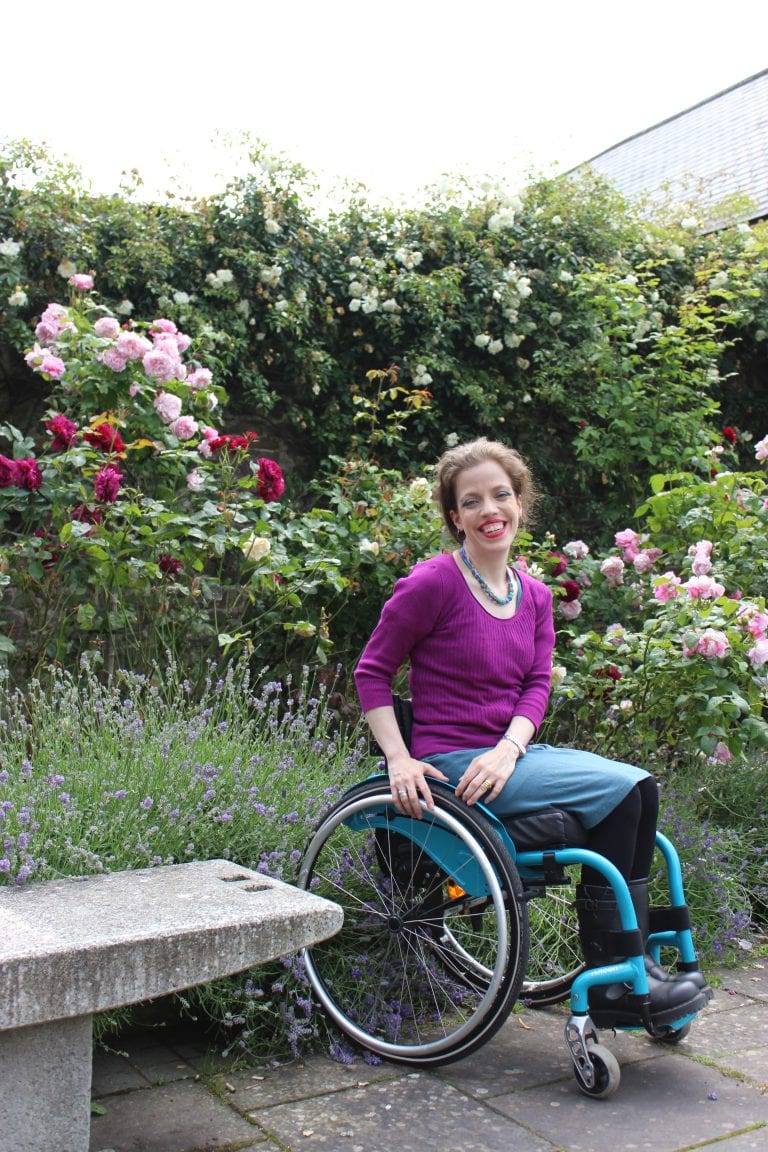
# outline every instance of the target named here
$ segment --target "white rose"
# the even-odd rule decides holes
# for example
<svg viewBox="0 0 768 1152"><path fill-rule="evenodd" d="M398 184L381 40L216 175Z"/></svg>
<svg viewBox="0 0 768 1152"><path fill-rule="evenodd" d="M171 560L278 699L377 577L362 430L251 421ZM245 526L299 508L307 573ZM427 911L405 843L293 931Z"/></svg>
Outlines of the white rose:
<svg viewBox="0 0 768 1152"><path fill-rule="evenodd" d="M503 341L498 339L494 339L488 346L488 351L490 355L495 355L502 351L504 346Z"/></svg>
<svg viewBox="0 0 768 1152"><path fill-rule="evenodd" d="M8 296L7 301L10 307L24 307L28 302L28 295L21 289L17 287L12 294Z"/></svg>
<svg viewBox="0 0 768 1152"><path fill-rule="evenodd" d="M490 335L483 333L475 336L474 341L475 345L479 348L487 348L491 341Z"/></svg>
<svg viewBox="0 0 768 1152"><path fill-rule="evenodd" d="M246 560L256 562L268 556L271 550L271 543L269 539L252 533L241 543L241 549Z"/></svg>
<svg viewBox="0 0 768 1152"><path fill-rule="evenodd" d="M64 279L68 279L76 273L77 269L75 264L71 261L67 259L63 259L57 267L57 274Z"/></svg>
<svg viewBox="0 0 768 1152"><path fill-rule="evenodd" d="M379 554L380 546L377 541L371 541L365 538L359 543L359 550L362 555L369 554L376 556Z"/></svg>
<svg viewBox="0 0 768 1152"><path fill-rule="evenodd" d="M0 242L0 253L4 256L12 258L17 256L21 249L21 244L11 239L7 238Z"/></svg>

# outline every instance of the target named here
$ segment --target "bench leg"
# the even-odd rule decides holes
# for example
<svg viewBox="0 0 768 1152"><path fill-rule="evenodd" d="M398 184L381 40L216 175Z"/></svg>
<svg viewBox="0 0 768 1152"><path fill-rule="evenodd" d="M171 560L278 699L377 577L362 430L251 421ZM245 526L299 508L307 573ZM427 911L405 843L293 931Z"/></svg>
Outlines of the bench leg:
<svg viewBox="0 0 768 1152"><path fill-rule="evenodd" d="M0 1032L0 1128L2 1146L17 1152L88 1152L90 1125L90 1100L92 1065L92 1016L85 1016Z"/></svg>

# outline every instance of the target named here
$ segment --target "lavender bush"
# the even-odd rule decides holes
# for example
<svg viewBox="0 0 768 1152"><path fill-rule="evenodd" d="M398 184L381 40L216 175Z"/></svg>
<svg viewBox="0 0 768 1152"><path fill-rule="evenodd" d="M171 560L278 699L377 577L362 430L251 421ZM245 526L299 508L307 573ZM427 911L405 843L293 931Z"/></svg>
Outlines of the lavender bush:
<svg viewBox="0 0 768 1152"><path fill-rule="evenodd" d="M213 858L226 858L289 882L296 879L297 866L310 830L343 790L366 773L367 744L357 730L345 726L340 714L344 702L330 686L268 682L255 691L246 664L231 665L222 677L209 676L201 692L195 692L173 664L151 676L123 673L103 684L86 662L77 675L56 669L49 682L33 681L24 692L12 686L6 674L0 681L0 880L8 884ZM243 979L205 986L186 1001L200 1014L228 1027L245 1046L292 1053L317 1027L298 961L288 959L285 966L266 965Z"/></svg>

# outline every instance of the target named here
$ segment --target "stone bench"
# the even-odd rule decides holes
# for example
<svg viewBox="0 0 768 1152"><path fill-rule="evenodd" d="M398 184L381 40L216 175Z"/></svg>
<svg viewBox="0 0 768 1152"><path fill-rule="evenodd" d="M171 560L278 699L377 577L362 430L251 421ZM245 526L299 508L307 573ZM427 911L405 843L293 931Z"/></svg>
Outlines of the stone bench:
<svg viewBox="0 0 768 1152"><path fill-rule="evenodd" d="M92 1017L95 1013L165 995L242 971L335 935L344 916L338 905L222 859L32 884L18 888L0 888L0 1147L18 1152L87 1152L89 1142L92 1047Z"/></svg>

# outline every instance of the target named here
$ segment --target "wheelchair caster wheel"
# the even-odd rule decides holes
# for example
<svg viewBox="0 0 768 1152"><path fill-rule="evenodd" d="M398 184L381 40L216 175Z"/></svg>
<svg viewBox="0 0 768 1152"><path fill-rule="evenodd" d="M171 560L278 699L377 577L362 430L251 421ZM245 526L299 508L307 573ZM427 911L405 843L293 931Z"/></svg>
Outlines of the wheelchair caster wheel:
<svg viewBox="0 0 768 1152"><path fill-rule="evenodd" d="M574 1072L580 1091L593 1098L606 1098L615 1093L619 1086L620 1080L620 1068L618 1062L612 1052L607 1048L589 1039L586 1044L592 1068L592 1083L586 1083L583 1072L578 1065L574 1065Z"/></svg>
<svg viewBox="0 0 768 1152"><path fill-rule="evenodd" d="M688 1035L691 1029L691 1023L688 1022L678 1028L671 1028L662 1034L651 1037L655 1043L671 1045L676 1045L685 1039Z"/></svg>

